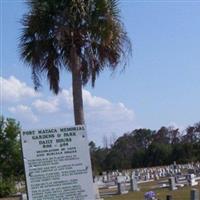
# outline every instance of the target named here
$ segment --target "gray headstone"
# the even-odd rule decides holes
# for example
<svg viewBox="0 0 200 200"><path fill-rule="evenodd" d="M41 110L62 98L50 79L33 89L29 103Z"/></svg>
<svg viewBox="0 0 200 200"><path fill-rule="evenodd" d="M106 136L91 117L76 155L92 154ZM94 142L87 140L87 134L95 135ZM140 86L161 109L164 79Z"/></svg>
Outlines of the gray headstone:
<svg viewBox="0 0 200 200"><path fill-rule="evenodd" d="M199 197L199 191L196 189L192 189L191 192L191 200L200 200Z"/></svg>
<svg viewBox="0 0 200 200"><path fill-rule="evenodd" d="M177 189L176 185L175 184L175 178L174 177L170 177L169 180L169 189L172 190L172 191Z"/></svg>
<svg viewBox="0 0 200 200"><path fill-rule="evenodd" d="M118 194L123 194L127 193L126 189L125 184L124 182L119 182L118 184L117 182L118 190Z"/></svg>
<svg viewBox="0 0 200 200"><path fill-rule="evenodd" d="M133 173L130 181L131 191L139 191L137 180L134 173Z"/></svg>
<svg viewBox="0 0 200 200"><path fill-rule="evenodd" d="M177 183L178 185L179 181L179 176L176 175L175 178L175 183Z"/></svg>
<svg viewBox="0 0 200 200"><path fill-rule="evenodd" d="M129 192L126 190L126 186L124 177L122 176L118 176L117 178L117 182L118 194L125 194Z"/></svg>

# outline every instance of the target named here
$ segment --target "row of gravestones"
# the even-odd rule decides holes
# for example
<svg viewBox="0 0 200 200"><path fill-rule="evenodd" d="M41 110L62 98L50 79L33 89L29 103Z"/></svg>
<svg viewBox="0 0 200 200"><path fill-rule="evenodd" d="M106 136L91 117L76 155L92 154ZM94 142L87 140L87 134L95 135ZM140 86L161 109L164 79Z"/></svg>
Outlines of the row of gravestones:
<svg viewBox="0 0 200 200"><path fill-rule="evenodd" d="M182 186L187 185L194 186L198 184L197 180L200 180L200 177L195 177L195 175L193 174L187 174L189 175L179 176L173 176L169 179L171 180L172 178L172 183L174 182L173 186L174 185L178 186L180 187L184 187ZM133 171L132 177L128 179L126 178L128 177L124 176L121 175L117 177L117 181L107 182L106 185L102 185L102 187L106 187L107 186L108 188L111 187L118 185L119 185L120 182L129 183L133 185L134 186L133 188L135 188L136 183L141 183L141 182L135 174ZM162 185L159 186L161 187L166 187L170 182L165 181L161 181ZM137 191L137 186L136 189L133 189L133 191ZM100 185L98 181L98 187ZM132 184L133 183L135 184Z"/></svg>
<svg viewBox="0 0 200 200"><path fill-rule="evenodd" d="M121 177L119 178L118 179L118 194L125 194L129 192L126 189L126 185L125 181L123 181ZM200 200L199 192L200 191L196 189L192 189L191 192L191 196L190 200ZM134 177L132 177L130 187L131 185L131 191L139 191L139 189L137 185L137 179L136 181ZM169 180L170 185L170 189L173 190L177 189L175 185L175 182L174 177L171 177ZM169 194L166 198L166 200L173 200L173 197L170 195Z"/></svg>
<svg viewBox="0 0 200 200"><path fill-rule="evenodd" d="M177 188L177 186L182 186L180 185L184 186L186 184L191 186L195 186L198 185L198 181L197 183L196 178L194 174L188 174L185 178L185 182L181 181L183 182L179 182L179 180L176 180L175 177L170 177L169 180L169 186L170 190L176 190Z"/></svg>
<svg viewBox="0 0 200 200"><path fill-rule="evenodd" d="M125 176L118 176L117 179L117 189L118 189L117 193L120 194L124 194L128 193L127 186L127 182ZM138 182L134 172L133 173L130 179L130 190L133 191L139 191ZM178 185L179 187L180 185L175 178L176 177L170 177L168 181L168 186L170 190L174 190L178 189ZM187 175L185 180L187 185L194 186L198 185L198 183L195 178L195 176L194 174L191 174ZM183 187L186 184L182 184Z"/></svg>
<svg viewBox="0 0 200 200"><path fill-rule="evenodd" d="M189 173L193 173L199 175L200 175L200 164L193 164L177 165L175 162L173 165L161 167L144 168L140 169L136 169L134 170L138 181L146 181L154 179L154 180L158 180L161 178L173 176L178 175L182 175L187 171L189 171ZM126 181L129 182L130 180L130 171L124 171L123 173L116 171L115 171L107 173L105 172L102 177L99 177L103 183L107 183L111 182L116 181L117 177L120 176L124 175L126 177Z"/></svg>

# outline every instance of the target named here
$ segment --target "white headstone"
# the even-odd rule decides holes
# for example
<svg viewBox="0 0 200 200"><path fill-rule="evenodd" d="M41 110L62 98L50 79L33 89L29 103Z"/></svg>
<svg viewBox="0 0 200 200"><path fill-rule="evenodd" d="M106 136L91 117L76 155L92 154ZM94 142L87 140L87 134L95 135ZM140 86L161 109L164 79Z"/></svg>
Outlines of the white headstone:
<svg viewBox="0 0 200 200"><path fill-rule="evenodd" d="M129 192L126 190L125 177L126 176L119 176L118 175L117 180L118 194L126 194Z"/></svg>
<svg viewBox="0 0 200 200"><path fill-rule="evenodd" d="M191 186L195 186L199 184L198 183L195 178L195 175L193 174L188 174L186 177L187 180L189 185Z"/></svg>

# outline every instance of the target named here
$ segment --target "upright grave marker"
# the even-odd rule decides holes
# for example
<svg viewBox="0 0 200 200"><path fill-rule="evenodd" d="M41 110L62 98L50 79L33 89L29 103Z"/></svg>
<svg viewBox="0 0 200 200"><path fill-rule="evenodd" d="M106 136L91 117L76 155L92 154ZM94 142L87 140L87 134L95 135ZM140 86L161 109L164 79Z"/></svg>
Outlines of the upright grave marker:
<svg viewBox="0 0 200 200"><path fill-rule="evenodd" d="M170 177L169 180L169 187L171 191L172 189L172 191L177 189L175 182L175 178L174 177Z"/></svg>
<svg viewBox="0 0 200 200"><path fill-rule="evenodd" d="M139 191L139 190L136 177L135 174L135 173L133 170L131 177L130 183L131 189L131 191Z"/></svg>
<svg viewBox="0 0 200 200"><path fill-rule="evenodd" d="M77 126L73 127L69 127L23 131L21 133L21 137L25 170L28 193L29 200L70 200L74 199L79 200L94 200L95 198L93 187L91 165L88 144L85 127L83 126Z"/></svg>

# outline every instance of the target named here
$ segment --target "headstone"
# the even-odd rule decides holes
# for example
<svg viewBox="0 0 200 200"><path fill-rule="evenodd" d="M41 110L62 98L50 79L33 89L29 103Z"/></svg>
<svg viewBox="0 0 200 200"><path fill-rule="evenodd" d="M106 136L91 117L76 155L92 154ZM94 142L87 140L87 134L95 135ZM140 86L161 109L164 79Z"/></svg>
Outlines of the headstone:
<svg viewBox="0 0 200 200"><path fill-rule="evenodd" d="M131 177L131 181L130 179L131 183L130 181L131 191L139 191L137 180L135 176L135 173L133 172Z"/></svg>
<svg viewBox="0 0 200 200"><path fill-rule="evenodd" d="M106 182L104 183L108 182L107 175L103 175L103 182Z"/></svg>
<svg viewBox="0 0 200 200"><path fill-rule="evenodd" d="M175 177L175 183L178 184L179 182L179 176L175 175L174 179Z"/></svg>
<svg viewBox="0 0 200 200"><path fill-rule="evenodd" d="M194 186L198 185L198 183L195 179L195 175L193 174L188 174L187 176L187 180L190 186Z"/></svg>
<svg viewBox="0 0 200 200"><path fill-rule="evenodd" d="M118 176L117 178L117 182L118 194L127 194L128 192L126 189L125 179L124 176Z"/></svg>
<svg viewBox="0 0 200 200"><path fill-rule="evenodd" d="M150 178L150 173L148 171L147 174L145 176L145 180L149 180Z"/></svg>
<svg viewBox="0 0 200 200"><path fill-rule="evenodd" d="M108 182L112 181L111 176L111 174L109 173L107 173L107 180Z"/></svg>
<svg viewBox="0 0 200 200"><path fill-rule="evenodd" d="M192 189L191 192L191 200L200 200L199 196L200 198L199 194L199 191L196 189Z"/></svg>
<svg viewBox="0 0 200 200"><path fill-rule="evenodd" d="M173 166L173 168L174 170L178 168L177 167L176 161L174 161Z"/></svg>
<svg viewBox="0 0 200 200"><path fill-rule="evenodd" d="M126 182L130 182L130 177L127 173L126 176Z"/></svg>
<svg viewBox="0 0 200 200"><path fill-rule="evenodd" d="M154 175L154 179L157 180L159 180L159 176L156 172Z"/></svg>
<svg viewBox="0 0 200 200"><path fill-rule="evenodd" d="M47 200L53 200L62 199L69 200L74 199L89 200L87 199L93 200L95 199L92 176L91 165L87 137L85 127L81 125L78 126L44 129L25 131L21 131L21 137L26 178L28 193L28 200L34 200L38 199Z"/></svg>
<svg viewBox="0 0 200 200"><path fill-rule="evenodd" d="M172 191L177 189L177 188L175 184L175 178L174 177L170 177L169 180L169 187L171 191L172 189Z"/></svg>
<svg viewBox="0 0 200 200"><path fill-rule="evenodd" d="M150 174L150 179L154 179L154 175L152 174Z"/></svg>

